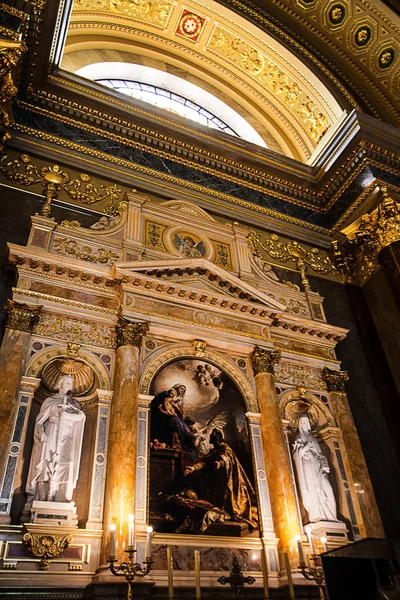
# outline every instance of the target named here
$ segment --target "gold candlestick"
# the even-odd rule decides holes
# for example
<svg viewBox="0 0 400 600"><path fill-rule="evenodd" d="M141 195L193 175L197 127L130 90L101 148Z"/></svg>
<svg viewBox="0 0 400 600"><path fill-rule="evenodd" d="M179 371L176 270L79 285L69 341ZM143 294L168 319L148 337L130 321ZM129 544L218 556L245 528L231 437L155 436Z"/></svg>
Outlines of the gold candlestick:
<svg viewBox="0 0 400 600"><path fill-rule="evenodd" d="M168 594L169 600L172 600L174 596L173 585L173 566L172 549L169 545L167 548L167 557L168 579Z"/></svg>
<svg viewBox="0 0 400 600"><path fill-rule="evenodd" d="M201 592L200 573L200 554L199 550L195 550L194 553L195 578L196 590L196 600L200 600L201 596Z"/></svg>

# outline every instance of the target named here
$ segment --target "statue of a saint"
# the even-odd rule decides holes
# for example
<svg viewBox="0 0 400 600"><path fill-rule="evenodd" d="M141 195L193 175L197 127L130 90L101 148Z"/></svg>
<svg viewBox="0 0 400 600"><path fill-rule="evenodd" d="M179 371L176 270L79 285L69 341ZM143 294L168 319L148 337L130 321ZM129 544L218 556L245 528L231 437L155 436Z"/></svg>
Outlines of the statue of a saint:
<svg viewBox="0 0 400 600"><path fill-rule="evenodd" d="M58 391L44 400L36 420L34 430L34 440L26 488L28 499L32 499L44 501L70 502L77 482L80 462L84 426L86 418L77 400L70 396L74 381L72 375L61 376L58 382Z"/></svg>
<svg viewBox="0 0 400 600"><path fill-rule="evenodd" d="M322 452L318 442L312 433L310 421L308 415L304 415L299 418L299 427L293 447L293 452L303 504L308 513L310 523L321 520L334 521L338 521L337 516L336 503L332 487L329 481L328 476L330 469L327 458Z"/></svg>

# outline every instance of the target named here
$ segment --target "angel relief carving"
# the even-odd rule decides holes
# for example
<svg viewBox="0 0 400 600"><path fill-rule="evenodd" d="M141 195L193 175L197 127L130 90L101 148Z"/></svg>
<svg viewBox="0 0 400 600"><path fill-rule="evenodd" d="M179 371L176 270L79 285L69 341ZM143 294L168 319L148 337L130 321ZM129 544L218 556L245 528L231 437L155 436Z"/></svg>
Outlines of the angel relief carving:
<svg viewBox="0 0 400 600"><path fill-rule="evenodd" d="M182 533L245 536L258 529L258 518L249 435L246 422L244 402L236 385L224 372L206 361L187 358L170 363L159 372L151 387L154 396L151 405L150 521L156 531Z"/></svg>

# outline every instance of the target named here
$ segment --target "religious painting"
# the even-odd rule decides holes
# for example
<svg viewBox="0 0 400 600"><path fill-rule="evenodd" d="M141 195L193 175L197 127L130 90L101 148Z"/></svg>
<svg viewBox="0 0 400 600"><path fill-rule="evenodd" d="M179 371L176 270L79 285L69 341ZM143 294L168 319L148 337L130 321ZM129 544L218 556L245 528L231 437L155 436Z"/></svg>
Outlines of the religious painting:
<svg viewBox="0 0 400 600"><path fill-rule="evenodd" d="M180 255L186 258L201 258L205 256L206 252L206 247L203 241L197 236L195 234L181 231L178 232L173 235L173 245Z"/></svg>
<svg viewBox="0 0 400 600"><path fill-rule="evenodd" d="M159 372L152 383L151 392L155 396L151 402L150 420L150 522L155 531L167 533L218 535L239 537L259 535L258 513L249 434L245 413L246 409L242 396L233 380L213 364L199 359L186 358L168 364Z"/></svg>

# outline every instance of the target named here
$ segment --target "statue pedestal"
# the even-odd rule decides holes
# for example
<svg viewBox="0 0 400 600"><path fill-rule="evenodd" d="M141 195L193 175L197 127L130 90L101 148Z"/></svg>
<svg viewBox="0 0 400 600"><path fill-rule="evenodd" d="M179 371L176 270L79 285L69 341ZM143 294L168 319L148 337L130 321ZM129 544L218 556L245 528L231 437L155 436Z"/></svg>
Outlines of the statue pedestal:
<svg viewBox="0 0 400 600"><path fill-rule="evenodd" d="M77 511L74 501L68 502L54 502L34 500L31 507L31 523L45 525L61 525L69 527L78 525Z"/></svg>
<svg viewBox="0 0 400 600"><path fill-rule="evenodd" d="M340 546L348 543L348 530L345 523L341 521L326 521L322 520L315 522L307 523L304 527L310 527L312 530L314 538L318 540L322 537L326 537L329 547L334 546Z"/></svg>

